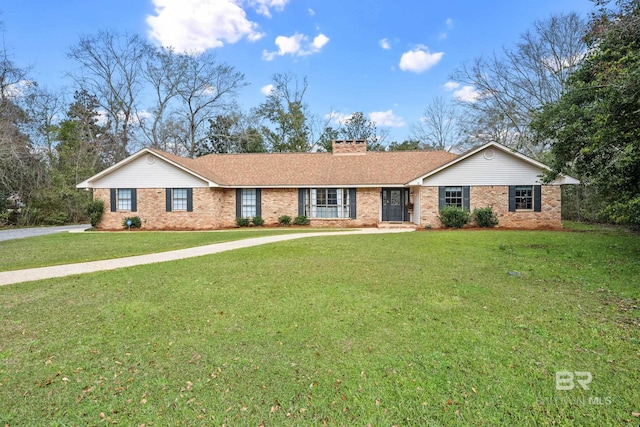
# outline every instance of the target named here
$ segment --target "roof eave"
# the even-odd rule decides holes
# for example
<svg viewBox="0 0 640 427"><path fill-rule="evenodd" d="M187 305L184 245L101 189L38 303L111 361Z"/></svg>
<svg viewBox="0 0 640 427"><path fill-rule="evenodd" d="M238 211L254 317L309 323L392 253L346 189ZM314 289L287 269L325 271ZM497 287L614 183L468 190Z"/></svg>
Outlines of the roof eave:
<svg viewBox="0 0 640 427"><path fill-rule="evenodd" d="M93 183L98 180L120 168L130 163L145 154L150 154L159 158L193 176L206 182L209 187L220 187L219 184L195 172L190 169L179 164L165 157L160 153L148 148L144 148L130 156L82 182L76 185L76 188L83 189L87 189L94 188Z"/></svg>

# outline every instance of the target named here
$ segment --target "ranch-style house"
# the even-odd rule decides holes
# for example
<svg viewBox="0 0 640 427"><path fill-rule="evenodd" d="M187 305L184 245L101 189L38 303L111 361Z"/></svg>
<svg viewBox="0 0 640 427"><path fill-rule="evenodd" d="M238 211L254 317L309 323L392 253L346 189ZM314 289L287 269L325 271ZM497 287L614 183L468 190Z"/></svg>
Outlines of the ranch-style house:
<svg viewBox="0 0 640 427"><path fill-rule="evenodd" d="M552 182L543 185L541 177L549 168L543 164L497 143L491 142L459 155L444 151L409 151L381 152L367 151L366 140L348 141L333 141L333 153L210 154L195 159L182 157L151 148L145 148L81 183L76 187L93 191L94 198L104 200L106 209L98 228L105 230L122 230L124 217L139 216L144 230L204 230L234 227L238 217L262 217L266 225L275 225L281 215L308 217L312 226L363 227L403 224L407 226L440 228L439 211L443 206L455 206L468 209L491 206L499 219L499 228L561 228L561 185L580 183L568 175L560 175Z"/></svg>

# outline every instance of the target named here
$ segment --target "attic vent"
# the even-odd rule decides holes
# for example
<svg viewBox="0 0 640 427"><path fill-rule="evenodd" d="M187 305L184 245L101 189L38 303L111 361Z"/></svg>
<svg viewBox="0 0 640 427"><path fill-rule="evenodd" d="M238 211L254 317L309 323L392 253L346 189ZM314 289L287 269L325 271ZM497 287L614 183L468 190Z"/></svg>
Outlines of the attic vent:
<svg viewBox="0 0 640 427"><path fill-rule="evenodd" d="M492 160L495 156L495 151L492 149L488 149L484 151L483 156L486 160Z"/></svg>
<svg viewBox="0 0 640 427"><path fill-rule="evenodd" d="M151 165L155 163L156 161L156 157L151 154L147 154L145 158L147 164Z"/></svg>

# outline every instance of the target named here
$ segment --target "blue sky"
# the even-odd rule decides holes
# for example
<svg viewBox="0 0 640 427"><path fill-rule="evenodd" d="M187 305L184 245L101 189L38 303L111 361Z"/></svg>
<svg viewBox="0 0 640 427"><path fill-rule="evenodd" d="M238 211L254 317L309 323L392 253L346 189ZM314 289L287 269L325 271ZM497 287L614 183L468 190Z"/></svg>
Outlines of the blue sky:
<svg viewBox="0 0 640 427"><path fill-rule="evenodd" d="M464 62L515 44L520 34L530 28L533 21L558 13L574 11L585 17L594 9L590 0L499 0L489 1L467 0L432 1L428 0L380 0L372 2L347 0L1 0L0 17L5 26L4 42L14 62L21 66L32 66L31 77L49 89L61 89L70 83L64 78L65 71L73 71L74 64L65 59L67 51L84 35L103 29L140 34L154 43L191 51L212 49L219 60L234 66L245 74L250 85L240 92L239 101L244 109L254 107L264 100L264 93L273 73L289 72L300 77L306 76L309 84L306 100L313 114L321 118L332 112L339 118L359 110L391 132L387 142L408 138L410 124L418 120L426 106L438 95L446 99L473 95L473 88L455 87L449 81L450 74Z"/></svg>

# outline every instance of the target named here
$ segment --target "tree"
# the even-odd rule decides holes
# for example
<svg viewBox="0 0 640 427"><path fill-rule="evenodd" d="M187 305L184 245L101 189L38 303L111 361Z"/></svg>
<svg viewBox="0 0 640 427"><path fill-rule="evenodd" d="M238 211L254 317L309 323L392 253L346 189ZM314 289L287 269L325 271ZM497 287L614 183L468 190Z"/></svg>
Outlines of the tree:
<svg viewBox="0 0 640 427"><path fill-rule="evenodd" d="M16 66L9 56L3 43L0 53L0 201L0 206L4 206L8 197L25 204L29 204L34 197L38 188L46 186L47 180L46 168L28 136L23 130L28 126L29 117L22 105L24 95L23 91L25 86L33 83L27 78L27 70Z"/></svg>
<svg viewBox="0 0 640 427"><path fill-rule="evenodd" d="M213 54L203 53L183 56L184 63L177 86L177 97L181 100L181 105L177 111L177 116L186 122L187 128L187 134L185 150L187 155L191 157L195 156L198 144L207 138L207 132L206 125L209 119L217 112L223 111L233 105L233 97L239 89L247 85L244 75L231 66L223 63L218 63Z"/></svg>
<svg viewBox="0 0 640 427"><path fill-rule="evenodd" d="M107 31L101 31L94 35L81 37L79 43L71 48L68 53L68 57L78 63L80 71L72 76L82 90L95 95L101 108L105 112L110 133L116 137L117 144L113 156L116 161L124 159L130 152L133 129L137 122L137 107L143 84L142 75L142 68L151 48L148 43L136 35L114 33Z"/></svg>
<svg viewBox="0 0 640 427"><path fill-rule="evenodd" d="M424 145L419 141L414 139L412 140L406 140L401 143L395 142L397 141L392 142L389 146L389 151L409 151L420 150L424 149Z"/></svg>
<svg viewBox="0 0 640 427"><path fill-rule="evenodd" d="M367 140L367 150L374 151L384 151L384 147L381 142L382 139L379 133L375 122L367 119L363 112L354 112L342 122L339 130L339 134L342 139L349 140Z"/></svg>
<svg viewBox="0 0 640 427"><path fill-rule="evenodd" d="M332 152L333 146L333 141L339 139L339 129L334 128L331 126L325 126L325 127L318 140L317 145L320 149L326 152Z"/></svg>
<svg viewBox="0 0 640 427"><path fill-rule="evenodd" d="M636 0L619 0L615 9L607 9L608 0L598 2L602 7L592 18L586 39L589 47L587 56L579 68L570 76L564 92L557 101L546 104L540 111L532 125L539 139L551 144L555 172L566 172L577 174L584 184L598 189L598 195L604 199L605 207L601 214L612 221L640 227L640 129L637 125L640 106L640 9Z"/></svg>
<svg viewBox="0 0 640 427"><path fill-rule="evenodd" d="M22 104L28 119L27 123L23 127L23 131L29 136L34 148L42 157L43 161L46 161L49 166L52 165L55 159L55 147L56 143L55 134L55 127L60 118L64 114L63 95L60 93L56 93L40 87L34 83L29 85L22 98Z"/></svg>
<svg viewBox="0 0 640 427"><path fill-rule="evenodd" d="M486 142L491 139L518 150L537 159L548 147L531 138L529 126L535 111L545 104L556 101L564 91L568 75L576 68L583 58L586 48L583 38L585 23L576 13L552 16L548 19L534 22L532 30L523 34L514 49L503 49L501 56L494 53L490 58L479 57L454 72L452 78L455 82L472 88L476 91L474 96L460 101L468 110L473 119L468 121L468 132L470 139L480 142Z"/></svg>
<svg viewBox="0 0 640 427"><path fill-rule="evenodd" d="M100 124L99 103L96 97L84 91L75 92L73 103L69 106L66 119L61 122L57 129L57 169L66 176L66 183L73 186L112 164L115 160L110 156L114 150L110 146L116 143L108 133L106 126Z"/></svg>
<svg viewBox="0 0 640 427"><path fill-rule="evenodd" d="M240 153L265 152L266 150L262 137L256 128L247 123L247 119L241 113L231 113L227 115L218 115L213 119L209 119L210 126L207 139L198 144L196 150L196 156L215 153Z"/></svg>
<svg viewBox="0 0 640 427"><path fill-rule="evenodd" d="M148 140L151 146L166 151L170 151L172 141L166 138L168 136L166 127L171 123L165 121L167 115L173 102L177 97L181 81L186 77L187 65L189 59L186 54L176 53L172 48L157 48L149 52L145 59L143 69L143 78L150 84L154 99L154 104L148 115L138 114L138 120L141 125L141 130Z"/></svg>
<svg viewBox="0 0 640 427"><path fill-rule="evenodd" d="M255 114L269 122L270 126L262 125L261 131L271 150L277 152L309 151L313 145L309 142L310 128L307 116L307 107L303 101L308 85L306 78L303 78L301 82L294 75L288 73L272 75L273 87L266 100L256 108Z"/></svg>
<svg viewBox="0 0 640 427"><path fill-rule="evenodd" d="M422 116L418 122L411 125L410 130L411 137L415 140L420 142L421 148L425 148L450 151L458 147L461 142L461 124L457 110L452 105L448 105L442 97L436 97L425 109Z"/></svg>

